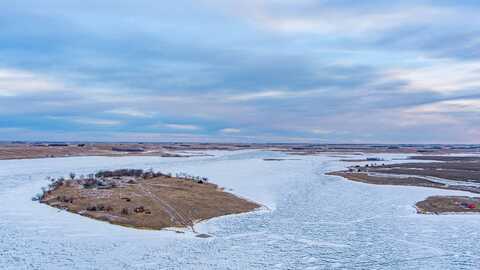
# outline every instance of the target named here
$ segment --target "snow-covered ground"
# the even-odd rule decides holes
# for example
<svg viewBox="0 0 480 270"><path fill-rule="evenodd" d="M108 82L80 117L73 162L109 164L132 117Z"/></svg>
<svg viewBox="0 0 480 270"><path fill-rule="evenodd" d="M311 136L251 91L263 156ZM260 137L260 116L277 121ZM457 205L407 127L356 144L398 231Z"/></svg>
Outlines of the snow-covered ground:
<svg viewBox="0 0 480 270"><path fill-rule="evenodd" d="M352 164L338 161L339 157L319 156L298 156L299 160L263 161L263 158L284 157L282 153L254 151L224 152L212 151L213 157L173 158L147 157L85 157L0 161L0 269L333 269L478 269L480 265L480 215L417 215L412 205L430 195L469 193L413 187L377 186L352 182L333 176L325 176L324 172L341 169ZM31 201L31 197L47 184L46 176L67 176L70 171L86 174L101 169L124 168L151 168L168 172L182 172L209 177L213 181L239 195L264 204L270 210L213 219L197 225L197 230L215 236L207 239L196 238L192 233L181 234L168 231L148 231L125 228L68 213ZM402 155L379 155L388 160L402 158Z"/></svg>

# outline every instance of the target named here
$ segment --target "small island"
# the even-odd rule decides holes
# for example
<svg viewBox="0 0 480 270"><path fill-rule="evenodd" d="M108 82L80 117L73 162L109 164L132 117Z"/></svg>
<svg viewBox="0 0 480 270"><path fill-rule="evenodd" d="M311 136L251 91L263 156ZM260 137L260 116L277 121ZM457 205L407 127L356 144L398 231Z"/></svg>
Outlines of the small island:
<svg viewBox="0 0 480 270"><path fill-rule="evenodd" d="M480 211L479 204L480 206L480 198L476 197L458 196L431 196L426 199L422 201L416 203L417 213L424 214L444 214L467 213L479 213Z"/></svg>
<svg viewBox="0 0 480 270"><path fill-rule="evenodd" d="M207 178L196 177L185 174L174 175L157 172L132 169L124 169L112 171L102 171L78 178L72 173L69 179L60 178L51 180L51 184L33 199L50 206L65 210L91 218L129 227L158 230L171 227L189 227L194 231L193 227L196 222L225 215L243 213L258 209L260 205L224 191L216 185L209 182Z"/></svg>

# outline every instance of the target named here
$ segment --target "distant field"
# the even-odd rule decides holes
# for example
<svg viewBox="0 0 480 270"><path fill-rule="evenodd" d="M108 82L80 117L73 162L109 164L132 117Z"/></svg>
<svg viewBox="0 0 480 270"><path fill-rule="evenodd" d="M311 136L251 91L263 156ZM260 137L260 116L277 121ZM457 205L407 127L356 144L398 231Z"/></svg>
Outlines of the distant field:
<svg viewBox="0 0 480 270"><path fill-rule="evenodd" d="M364 144L360 145L346 144L285 144L263 143L258 144L250 143L45 143L16 142L12 143L0 143L0 159L18 159L63 157L74 156L150 156L183 157L191 155L183 152L195 151L198 152L212 150L224 150L229 151L251 149L256 149L276 151L282 152L293 155L314 155L327 153L346 154L379 153L396 153L419 154L437 155L467 153L479 153L480 147L475 145L467 146L444 145L440 146L424 145L372 145ZM347 161L362 161L362 159L346 160Z"/></svg>

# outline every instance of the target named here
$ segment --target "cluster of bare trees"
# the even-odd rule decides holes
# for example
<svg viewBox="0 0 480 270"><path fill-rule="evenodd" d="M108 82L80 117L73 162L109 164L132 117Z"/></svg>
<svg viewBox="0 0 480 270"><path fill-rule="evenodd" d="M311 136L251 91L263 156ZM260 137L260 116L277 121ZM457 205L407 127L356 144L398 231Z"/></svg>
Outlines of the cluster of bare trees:
<svg viewBox="0 0 480 270"><path fill-rule="evenodd" d="M101 171L97 172L95 175L96 178L115 177L123 177L127 176L132 177L142 177L144 173L144 171L140 169L118 169L120 170L107 171L109 170Z"/></svg>
<svg viewBox="0 0 480 270"><path fill-rule="evenodd" d="M48 177L47 179L51 182L46 186L48 187L42 187L41 189L41 193L38 193L33 197L32 198L33 201L40 201L48 194L52 191L60 186L65 184L67 180L64 180L66 179L62 177L58 178L57 179Z"/></svg>
<svg viewBox="0 0 480 270"><path fill-rule="evenodd" d="M66 179L63 177L55 178L47 177L50 183L45 187L41 187L41 192L36 194L32 199L34 201L40 201L45 198L45 196L52 192L54 190L63 185L70 186L75 182L79 184L83 185L84 188L90 188L102 186L106 185L101 179L97 179L94 174L88 174L86 178L83 174L76 180L76 174L72 172L69 175L70 179Z"/></svg>
<svg viewBox="0 0 480 270"><path fill-rule="evenodd" d="M171 178L173 177L171 173L156 172L151 169L145 171L140 169L120 169L122 170L106 171L101 171L95 174L95 178L126 177L133 177L146 179L158 177L162 177ZM175 174L175 178L194 181L199 183L208 182L208 178L204 177L196 176L181 172Z"/></svg>
<svg viewBox="0 0 480 270"><path fill-rule="evenodd" d="M35 195L31 200L40 201L45 197L45 195L62 185L70 186L74 183L82 185L85 188L112 188L117 187L117 183L108 179L109 178L131 177L147 179L159 177L172 178L173 176L178 179L187 180L202 184L207 182L210 180L205 177L196 176L181 172L175 174L175 177L170 173L155 172L153 169L146 170L138 169L121 169L112 171L106 170L100 171L95 174L82 175L78 176L72 172L69 175L69 180L62 177L56 178L58 179L48 177L49 183L47 187L42 187L42 192Z"/></svg>
<svg viewBox="0 0 480 270"><path fill-rule="evenodd" d="M201 183L208 182L208 178L204 177L190 175L186 173L182 173L182 172L180 173L176 173L175 177L181 179L194 181L198 183Z"/></svg>

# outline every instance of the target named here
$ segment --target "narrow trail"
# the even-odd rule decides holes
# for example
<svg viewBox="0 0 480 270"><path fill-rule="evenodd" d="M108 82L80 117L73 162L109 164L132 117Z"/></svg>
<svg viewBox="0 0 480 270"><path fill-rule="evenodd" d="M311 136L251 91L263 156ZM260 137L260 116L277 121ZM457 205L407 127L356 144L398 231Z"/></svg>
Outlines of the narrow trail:
<svg viewBox="0 0 480 270"><path fill-rule="evenodd" d="M140 187L144 194L148 196L155 201L160 204L168 215L170 216L171 220L175 220L179 222L181 224L186 227L190 227L191 229L194 233L196 232L193 225L194 225L193 221L187 218L186 218L181 214L172 206L164 200L160 198L155 194L146 189L143 184L140 184Z"/></svg>

